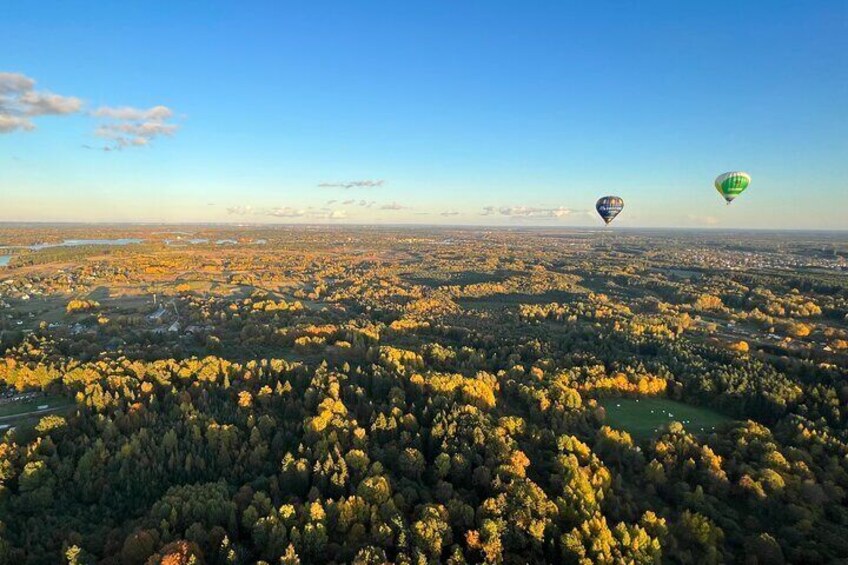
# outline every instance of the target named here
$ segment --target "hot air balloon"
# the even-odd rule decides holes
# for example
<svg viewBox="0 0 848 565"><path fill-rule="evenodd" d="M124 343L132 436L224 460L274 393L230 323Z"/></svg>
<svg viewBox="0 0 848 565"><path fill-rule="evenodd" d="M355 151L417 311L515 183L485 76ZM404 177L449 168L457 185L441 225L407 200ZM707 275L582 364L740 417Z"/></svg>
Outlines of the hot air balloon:
<svg viewBox="0 0 848 565"><path fill-rule="evenodd" d="M607 225L623 210L624 204L623 199L617 196L603 196L596 203L596 209L598 213Z"/></svg>
<svg viewBox="0 0 848 565"><path fill-rule="evenodd" d="M716 177L714 184L716 189L726 200L728 205L749 186L751 179L750 175L744 172L728 172Z"/></svg>

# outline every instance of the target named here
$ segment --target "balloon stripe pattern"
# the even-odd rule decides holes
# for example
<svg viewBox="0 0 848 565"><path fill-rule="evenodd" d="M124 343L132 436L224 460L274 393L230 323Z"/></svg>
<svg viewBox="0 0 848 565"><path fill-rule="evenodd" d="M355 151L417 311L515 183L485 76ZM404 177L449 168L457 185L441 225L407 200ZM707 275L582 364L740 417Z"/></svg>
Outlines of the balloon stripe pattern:
<svg viewBox="0 0 848 565"><path fill-rule="evenodd" d="M596 203L596 209L598 213L607 225L623 210L624 204L623 199L617 196L603 196Z"/></svg>
<svg viewBox="0 0 848 565"><path fill-rule="evenodd" d="M738 196L748 187L751 181L751 176L744 172L728 172L718 176L715 180L715 187L720 194L724 197L728 204L734 200Z"/></svg>

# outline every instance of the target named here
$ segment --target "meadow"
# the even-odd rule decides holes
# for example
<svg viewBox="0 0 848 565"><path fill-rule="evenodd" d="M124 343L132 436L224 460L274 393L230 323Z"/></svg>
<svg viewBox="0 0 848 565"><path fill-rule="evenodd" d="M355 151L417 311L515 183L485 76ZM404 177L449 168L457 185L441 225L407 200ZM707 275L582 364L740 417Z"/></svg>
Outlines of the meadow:
<svg viewBox="0 0 848 565"><path fill-rule="evenodd" d="M715 411L664 398L618 398L605 398L598 403L607 411L605 423L611 427L626 431L639 441L656 436L669 424L674 421L681 422L688 432L694 434L709 433L719 426L733 420Z"/></svg>

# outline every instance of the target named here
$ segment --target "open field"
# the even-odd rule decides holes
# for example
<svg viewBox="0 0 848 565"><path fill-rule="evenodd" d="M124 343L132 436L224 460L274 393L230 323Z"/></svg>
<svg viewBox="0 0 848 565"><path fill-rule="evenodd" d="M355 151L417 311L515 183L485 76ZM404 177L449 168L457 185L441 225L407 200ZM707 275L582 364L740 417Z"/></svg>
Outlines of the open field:
<svg viewBox="0 0 848 565"><path fill-rule="evenodd" d="M421 274L417 275L405 275L406 280L412 283L434 288L442 286L459 285L465 285L503 281L508 277L515 274L513 271L506 271L495 273L481 273L470 271L463 271L461 272L436 272L432 273L427 276Z"/></svg>
<svg viewBox="0 0 848 565"><path fill-rule="evenodd" d="M14 424L18 419L40 414L46 414L73 405L73 401L65 397L56 395L49 395L22 401L0 404L0 424ZM41 410L37 407L47 405L47 408Z"/></svg>
<svg viewBox="0 0 848 565"><path fill-rule="evenodd" d="M511 294L497 293L488 296L478 297L465 297L457 299L457 303L466 308L482 310L502 310L508 308L514 308L521 304L546 304L554 302L562 303L571 302L576 298L573 292L552 290L537 294L529 294L515 293Z"/></svg>
<svg viewBox="0 0 848 565"><path fill-rule="evenodd" d="M686 404L664 398L645 398L607 398L598 402L606 409L606 424L614 428L626 431L638 440L647 439L655 435L668 424L675 421L681 422L686 430L694 434L710 432L716 427L733 420L715 411Z"/></svg>

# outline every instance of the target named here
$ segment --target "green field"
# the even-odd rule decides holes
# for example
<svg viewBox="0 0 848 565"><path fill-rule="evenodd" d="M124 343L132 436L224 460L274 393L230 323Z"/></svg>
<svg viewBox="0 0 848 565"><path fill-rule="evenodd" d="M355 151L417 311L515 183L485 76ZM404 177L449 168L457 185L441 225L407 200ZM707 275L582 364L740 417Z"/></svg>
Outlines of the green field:
<svg viewBox="0 0 848 565"><path fill-rule="evenodd" d="M14 424L19 418L28 416L53 413L60 408L65 408L73 404L72 400L61 396L49 395L30 400L0 404L0 424ZM37 406L48 405L47 409L43 411L39 411Z"/></svg>
<svg viewBox="0 0 848 565"><path fill-rule="evenodd" d="M553 290L537 294L515 293L508 294L502 293L497 293L480 297L463 297L457 299L457 303L464 308L483 310L493 310L497 311L515 307L520 304L548 304L553 302L562 303L567 303L575 301L577 294L569 291Z"/></svg>
<svg viewBox="0 0 848 565"><path fill-rule="evenodd" d="M608 398L599 400L599 404L607 410L605 423L611 427L629 432L637 440L647 439L655 435L668 424L674 421L681 422L686 430L694 434L710 432L715 427L733 420L712 410L693 406L664 398L643 398Z"/></svg>

